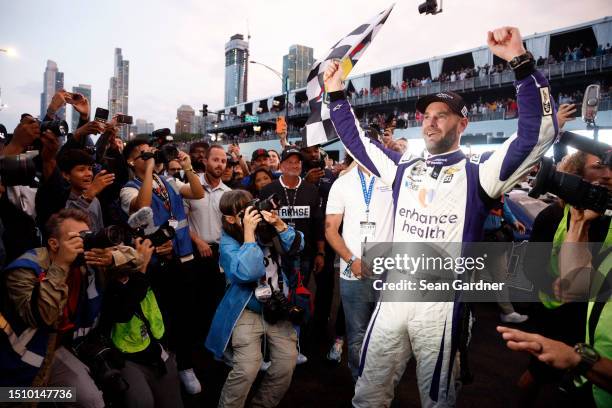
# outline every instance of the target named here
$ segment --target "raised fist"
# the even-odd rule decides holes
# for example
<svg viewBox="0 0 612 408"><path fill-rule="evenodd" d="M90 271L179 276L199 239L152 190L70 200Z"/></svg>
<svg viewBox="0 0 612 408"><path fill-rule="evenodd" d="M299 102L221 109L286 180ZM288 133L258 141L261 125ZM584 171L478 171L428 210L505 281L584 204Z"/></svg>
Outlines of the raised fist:
<svg viewBox="0 0 612 408"><path fill-rule="evenodd" d="M343 90L343 86L342 79L343 74L341 66L339 61L335 60L329 62L329 64L324 74L325 91L329 93L337 91Z"/></svg>
<svg viewBox="0 0 612 408"><path fill-rule="evenodd" d="M514 27L502 27L488 32L487 36L487 43L492 53L508 62L514 58L525 53L526 51L523 45L522 38L518 28Z"/></svg>

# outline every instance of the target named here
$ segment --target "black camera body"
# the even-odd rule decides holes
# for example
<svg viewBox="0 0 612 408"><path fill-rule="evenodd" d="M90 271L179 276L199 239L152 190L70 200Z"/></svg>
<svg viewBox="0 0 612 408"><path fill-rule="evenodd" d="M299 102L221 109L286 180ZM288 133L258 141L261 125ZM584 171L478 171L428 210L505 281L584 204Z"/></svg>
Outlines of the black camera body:
<svg viewBox="0 0 612 408"><path fill-rule="evenodd" d="M599 213L603 213L612 208L612 192L605 187L589 183L576 175L557 171L553 163L552 159L544 157L541 162L541 168L537 175L532 189L529 194L530 197L536 198L545 193L550 192L556 195L574 207L584 209L590 209Z"/></svg>
<svg viewBox="0 0 612 408"><path fill-rule="evenodd" d="M262 221L257 225L256 234L259 241L264 245L271 245L273 240L277 235L276 229L272 225L265 221L262 216ZM252 207L259 212L264 211L271 211L278 208L278 194L273 194L265 199L254 199L247 203L245 208Z"/></svg>
<svg viewBox="0 0 612 408"><path fill-rule="evenodd" d="M304 309L299 306L290 304L289 300L287 299L282 290L282 284L279 280L280 289L271 291L273 292L269 300L263 304L263 314L265 321L271 324L275 324L280 321L286 320L290 321L293 325L299 325L303 323L304 317Z"/></svg>
<svg viewBox="0 0 612 408"><path fill-rule="evenodd" d="M128 242L129 234L125 228L117 225L111 225L106 227L95 233L91 231L82 231L79 235L83 240L84 251L88 251L94 248L107 248L119 245L123 242Z"/></svg>
<svg viewBox="0 0 612 408"><path fill-rule="evenodd" d="M52 120L40 122L40 132L42 133L49 130L58 138L63 136L67 136L69 129L67 122L63 120Z"/></svg>
<svg viewBox="0 0 612 408"><path fill-rule="evenodd" d="M129 385L120 373L125 364L120 352L110 343L110 340L94 331L84 338L80 343L73 347L74 354L89 368L93 379L105 394L105 398L116 399L124 393L129 387Z"/></svg>
<svg viewBox="0 0 612 408"><path fill-rule="evenodd" d="M5 187L21 185L28 186L36 186L35 179L39 173L33 156L28 153L22 153L22 154L0 157L0 180Z"/></svg>

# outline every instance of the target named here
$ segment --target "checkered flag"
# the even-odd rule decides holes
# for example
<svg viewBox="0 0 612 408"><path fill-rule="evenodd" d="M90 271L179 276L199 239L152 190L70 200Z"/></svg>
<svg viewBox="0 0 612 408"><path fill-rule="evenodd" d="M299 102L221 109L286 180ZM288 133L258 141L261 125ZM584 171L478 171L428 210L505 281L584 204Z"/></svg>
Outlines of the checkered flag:
<svg viewBox="0 0 612 408"><path fill-rule="evenodd" d="M386 10L378 14L368 22L358 27L338 42L329 50L324 58L315 62L307 80L307 95L311 112L306 125L306 129L303 139L303 146L311 146L328 142L339 138L331 121L328 104L323 101L324 91L324 85L323 76L330 60L340 60L345 79L385 22L393 8L394 4Z"/></svg>

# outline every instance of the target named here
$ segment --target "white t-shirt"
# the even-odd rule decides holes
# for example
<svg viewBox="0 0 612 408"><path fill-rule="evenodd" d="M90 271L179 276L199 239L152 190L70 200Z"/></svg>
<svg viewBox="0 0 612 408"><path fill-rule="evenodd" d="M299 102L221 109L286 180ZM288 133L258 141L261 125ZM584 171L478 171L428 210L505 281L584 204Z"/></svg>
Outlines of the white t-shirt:
<svg viewBox="0 0 612 408"><path fill-rule="evenodd" d="M326 208L326 214L343 214L343 229L342 236L348 248L357 258L361 258L361 222L366 220L366 206L360 177L358 173L358 167L356 166L351 170L337 179L331 187ZM374 183L369 209L369 217L368 221L376 224L373 242L391 242L393 238L393 209L392 188L384 184L377 178ZM340 276L345 279L355 280L357 279L352 273L349 278L343 274L347 264L344 260L340 259ZM366 189L370 186L371 175L364 173Z"/></svg>

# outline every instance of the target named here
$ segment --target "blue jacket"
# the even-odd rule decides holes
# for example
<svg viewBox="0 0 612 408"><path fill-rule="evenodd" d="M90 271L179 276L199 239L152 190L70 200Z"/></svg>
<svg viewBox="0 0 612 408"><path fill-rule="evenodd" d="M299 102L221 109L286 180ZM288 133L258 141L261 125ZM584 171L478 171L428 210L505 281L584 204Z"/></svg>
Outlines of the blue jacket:
<svg viewBox="0 0 612 408"><path fill-rule="evenodd" d="M243 311L253 294L253 283L265 276L264 255L260 245L256 243L247 243L241 244L223 231L220 241L220 264L224 272L229 285L222 300L217 308L205 345L216 357L221 358L231 337L233 329ZM285 231L279 234L283 249L289 250L294 240L296 232L291 226ZM304 246L303 234L298 231L302 238L300 245L300 252ZM282 278L286 282L286 276Z"/></svg>

